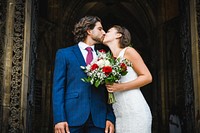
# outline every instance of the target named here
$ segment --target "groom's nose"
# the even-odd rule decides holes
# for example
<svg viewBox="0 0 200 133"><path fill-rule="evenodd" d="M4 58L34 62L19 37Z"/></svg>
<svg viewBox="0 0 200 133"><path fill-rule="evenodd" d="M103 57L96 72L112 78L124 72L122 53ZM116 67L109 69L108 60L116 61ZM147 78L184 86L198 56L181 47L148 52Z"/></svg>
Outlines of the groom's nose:
<svg viewBox="0 0 200 133"><path fill-rule="evenodd" d="M105 36L105 34L106 34L104 30L102 30L103 35Z"/></svg>

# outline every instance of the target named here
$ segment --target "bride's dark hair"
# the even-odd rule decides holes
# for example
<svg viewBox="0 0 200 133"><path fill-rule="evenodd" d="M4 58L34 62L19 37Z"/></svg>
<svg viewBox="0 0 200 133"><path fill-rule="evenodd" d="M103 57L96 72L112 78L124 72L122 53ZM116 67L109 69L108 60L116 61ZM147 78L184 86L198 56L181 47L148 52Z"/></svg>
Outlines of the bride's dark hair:
<svg viewBox="0 0 200 133"><path fill-rule="evenodd" d="M122 37L121 35L120 42L120 48L124 48L128 46L131 46L131 36L129 31L127 31L129 30L124 27L118 25L115 25L111 27L116 29L118 33L121 33Z"/></svg>

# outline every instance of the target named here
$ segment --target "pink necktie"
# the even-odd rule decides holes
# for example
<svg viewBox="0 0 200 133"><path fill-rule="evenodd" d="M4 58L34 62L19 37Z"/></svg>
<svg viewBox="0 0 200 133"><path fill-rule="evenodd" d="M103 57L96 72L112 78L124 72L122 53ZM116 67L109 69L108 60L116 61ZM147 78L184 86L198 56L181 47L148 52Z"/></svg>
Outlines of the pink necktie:
<svg viewBox="0 0 200 133"><path fill-rule="evenodd" d="M88 52L87 56L86 57L86 63L87 65L90 64L93 59L92 48L91 47L87 47L86 49Z"/></svg>

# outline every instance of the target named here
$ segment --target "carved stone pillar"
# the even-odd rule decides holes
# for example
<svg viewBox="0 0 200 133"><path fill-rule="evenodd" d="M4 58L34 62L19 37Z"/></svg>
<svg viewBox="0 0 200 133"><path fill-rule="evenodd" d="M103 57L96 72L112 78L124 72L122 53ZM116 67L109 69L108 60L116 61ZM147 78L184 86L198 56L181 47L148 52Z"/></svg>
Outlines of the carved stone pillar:
<svg viewBox="0 0 200 133"><path fill-rule="evenodd" d="M4 62L4 56L5 40L5 27L6 21L6 17L5 13L6 15L7 1L5 0L1 0L0 3L0 132L2 131L3 125L3 117L2 119L3 113L3 102L2 100L4 92L3 91L3 76L4 64L3 66Z"/></svg>
<svg viewBox="0 0 200 133"><path fill-rule="evenodd" d="M19 113L17 110L17 109L12 108L10 104L10 97L15 97L14 95L10 96L11 94L11 89L12 71L12 66L13 50L13 46L14 40L13 42L14 28L14 22L15 2L14 0L11 0L7 2L6 22L5 42L4 55L4 63L3 82L3 100L2 98L3 106L3 113L2 117L4 122L3 121L2 128L2 132L4 133L8 132L8 128L9 128L13 127L11 125L14 127L18 127L18 125L13 125L13 119L11 118L9 114L11 109L12 109ZM17 116L16 118L18 122L19 117ZM8 123L9 121L9 125Z"/></svg>
<svg viewBox="0 0 200 133"><path fill-rule="evenodd" d="M19 132L21 133L25 132L25 128L26 112L27 99L28 77L28 73L29 61L28 63L29 55L29 47L28 47L30 39L30 25L29 21L32 20L26 16L31 14L28 7L29 0L25 1L26 0L8 0L6 4L6 15L5 23L4 44L3 51L3 68L1 85L2 105L1 115L2 119L1 129L0 133L15 133Z"/></svg>

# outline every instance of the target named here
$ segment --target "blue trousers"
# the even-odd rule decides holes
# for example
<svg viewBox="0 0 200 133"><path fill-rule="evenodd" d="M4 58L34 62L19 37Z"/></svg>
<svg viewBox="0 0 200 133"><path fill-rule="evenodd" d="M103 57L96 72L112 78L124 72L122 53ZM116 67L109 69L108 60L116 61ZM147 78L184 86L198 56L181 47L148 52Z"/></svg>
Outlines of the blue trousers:
<svg viewBox="0 0 200 133"><path fill-rule="evenodd" d="M91 115L90 115L88 119L84 125L80 126L71 126L69 127L70 133L104 133L105 131L105 129L103 128L96 127L93 122Z"/></svg>

